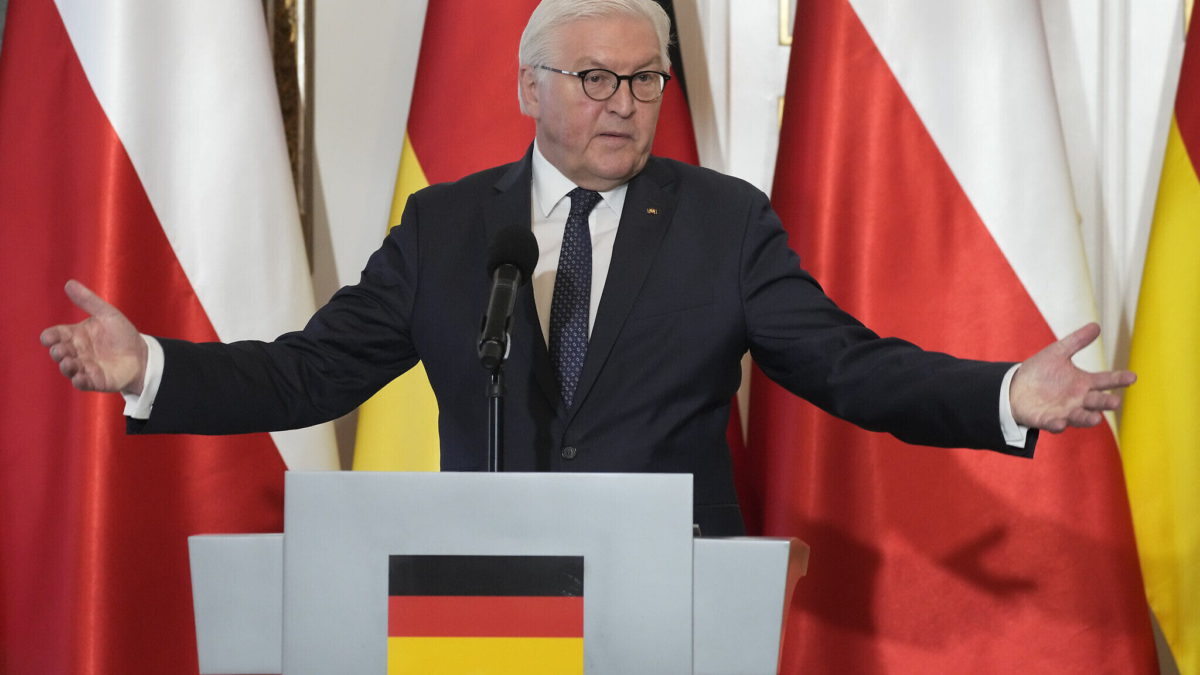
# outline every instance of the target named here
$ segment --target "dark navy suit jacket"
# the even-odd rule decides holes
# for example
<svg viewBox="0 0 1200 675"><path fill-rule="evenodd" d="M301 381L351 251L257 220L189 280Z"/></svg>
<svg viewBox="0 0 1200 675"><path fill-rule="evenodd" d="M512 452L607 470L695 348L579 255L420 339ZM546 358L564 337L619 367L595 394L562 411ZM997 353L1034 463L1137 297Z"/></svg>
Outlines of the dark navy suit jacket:
<svg viewBox="0 0 1200 675"><path fill-rule="evenodd" d="M982 448L1030 456L1036 433L1025 450L1006 446L999 429L997 408L1002 377L1011 364L968 361L925 351L898 339L881 339L837 307L801 267L766 196L742 180L653 156L629 185L608 274L573 407L567 410L559 396L529 285L523 288L514 314L511 351L506 368L505 470L679 472L694 474L696 517L706 535L742 532L725 433L730 403L740 383L740 358L748 349L759 367L776 382L835 415L915 444ZM307 426L343 415L419 360L423 361L439 403L443 470L481 470L486 467L487 375L476 355L476 343L490 288L485 271L487 243L501 227L530 223L530 155L520 161L422 190L409 199L402 221L368 262L358 285L343 289L300 330L268 343L194 344L164 339L165 369L151 419L129 422L134 432L237 433Z"/></svg>

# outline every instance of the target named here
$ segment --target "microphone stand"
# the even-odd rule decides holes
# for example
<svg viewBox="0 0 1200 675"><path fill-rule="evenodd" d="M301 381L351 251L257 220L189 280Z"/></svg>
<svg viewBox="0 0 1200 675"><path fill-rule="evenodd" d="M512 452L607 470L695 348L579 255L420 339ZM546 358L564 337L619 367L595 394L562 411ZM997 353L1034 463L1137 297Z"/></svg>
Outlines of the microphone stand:
<svg viewBox="0 0 1200 675"><path fill-rule="evenodd" d="M503 370L504 362L502 358L491 371L489 383L487 387L488 409L488 472L498 472L502 470L501 460L503 451L503 416L505 389Z"/></svg>

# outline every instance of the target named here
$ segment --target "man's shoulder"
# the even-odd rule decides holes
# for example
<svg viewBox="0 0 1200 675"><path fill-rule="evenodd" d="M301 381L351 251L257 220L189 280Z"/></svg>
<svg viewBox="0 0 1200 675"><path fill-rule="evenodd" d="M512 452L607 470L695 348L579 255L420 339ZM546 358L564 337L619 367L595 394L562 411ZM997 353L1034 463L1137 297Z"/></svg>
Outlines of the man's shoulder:
<svg viewBox="0 0 1200 675"><path fill-rule="evenodd" d="M487 194L511 172L520 170L521 160L493 167L472 173L453 181L435 183L417 192L421 197L431 199L448 198L453 199L462 199L473 193Z"/></svg>
<svg viewBox="0 0 1200 675"><path fill-rule="evenodd" d="M727 197L734 195L750 197L765 196L758 188L743 179L711 169L663 157L652 156L646 168L646 173L665 187L669 187L674 182L676 190L707 194L718 197Z"/></svg>

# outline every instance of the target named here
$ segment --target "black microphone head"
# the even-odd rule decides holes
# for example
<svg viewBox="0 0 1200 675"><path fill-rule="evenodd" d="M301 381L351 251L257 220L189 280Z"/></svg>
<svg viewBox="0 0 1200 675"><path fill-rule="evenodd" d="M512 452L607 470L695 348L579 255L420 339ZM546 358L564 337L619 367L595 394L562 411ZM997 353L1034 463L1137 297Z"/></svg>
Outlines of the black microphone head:
<svg viewBox="0 0 1200 675"><path fill-rule="evenodd" d="M488 252L487 273L490 278L497 268L503 265L513 265L520 272L522 284L531 278L539 257L539 250L536 240L529 227L524 227L515 225L501 229L490 242Z"/></svg>

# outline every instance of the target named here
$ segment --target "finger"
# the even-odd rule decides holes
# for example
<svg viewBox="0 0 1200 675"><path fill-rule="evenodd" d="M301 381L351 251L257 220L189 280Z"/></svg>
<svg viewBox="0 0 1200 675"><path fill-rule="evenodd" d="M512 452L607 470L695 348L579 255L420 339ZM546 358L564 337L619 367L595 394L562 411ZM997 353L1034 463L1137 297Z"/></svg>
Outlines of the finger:
<svg viewBox="0 0 1200 675"><path fill-rule="evenodd" d="M1068 420L1056 419L1045 424L1044 429L1053 433L1060 433L1066 430L1068 426Z"/></svg>
<svg viewBox="0 0 1200 675"><path fill-rule="evenodd" d="M1097 425L1102 421L1103 417L1101 413L1088 411L1080 409L1074 411L1068 416L1068 420L1071 426L1080 427L1092 427Z"/></svg>
<svg viewBox="0 0 1200 675"><path fill-rule="evenodd" d="M90 370L78 359L65 359L60 364L60 370L70 381L73 387L83 391L93 391L97 389L95 377L96 373Z"/></svg>
<svg viewBox="0 0 1200 675"><path fill-rule="evenodd" d="M1092 343L1100 334L1100 326L1096 323L1092 322L1084 326L1061 339L1059 343L1066 350L1069 355L1074 355L1085 347Z"/></svg>
<svg viewBox="0 0 1200 675"><path fill-rule="evenodd" d="M61 354L62 358L72 358L79 359L80 355L80 351L77 345L72 341L68 341L56 345L57 351Z"/></svg>
<svg viewBox="0 0 1200 675"><path fill-rule="evenodd" d="M92 316L97 316L117 311L114 307L106 302L87 287L73 279L68 281L65 287L66 294L75 305Z"/></svg>
<svg viewBox="0 0 1200 675"><path fill-rule="evenodd" d="M1082 406L1084 410L1091 411L1102 411L1115 410L1120 406L1121 398L1119 395L1100 391L1092 391L1085 395Z"/></svg>
<svg viewBox="0 0 1200 675"><path fill-rule="evenodd" d="M86 373L80 372L71 378L71 382L74 387L82 391L92 391L96 388L91 379Z"/></svg>
<svg viewBox="0 0 1200 675"><path fill-rule="evenodd" d="M39 340L43 347L50 347L55 344L69 339L71 331L70 327L63 325L57 325L46 329L40 334Z"/></svg>
<svg viewBox="0 0 1200 675"><path fill-rule="evenodd" d="M66 358L58 362L59 369L62 374L71 379L81 371L81 365L77 358Z"/></svg>
<svg viewBox="0 0 1200 675"><path fill-rule="evenodd" d="M49 356L56 362L61 362L64 358L76 356L74 350L70 349L66 343L59 343L49 347Z"/></svg>
<svg viewBox="0 0 1200 675"><path fill-rule="evenodd" d="M1136 374L1130 371L1106 371L1091 374L1090 388L1097 390L1104 390L1128 387L1135 382L1137 378Z"/></svg>

